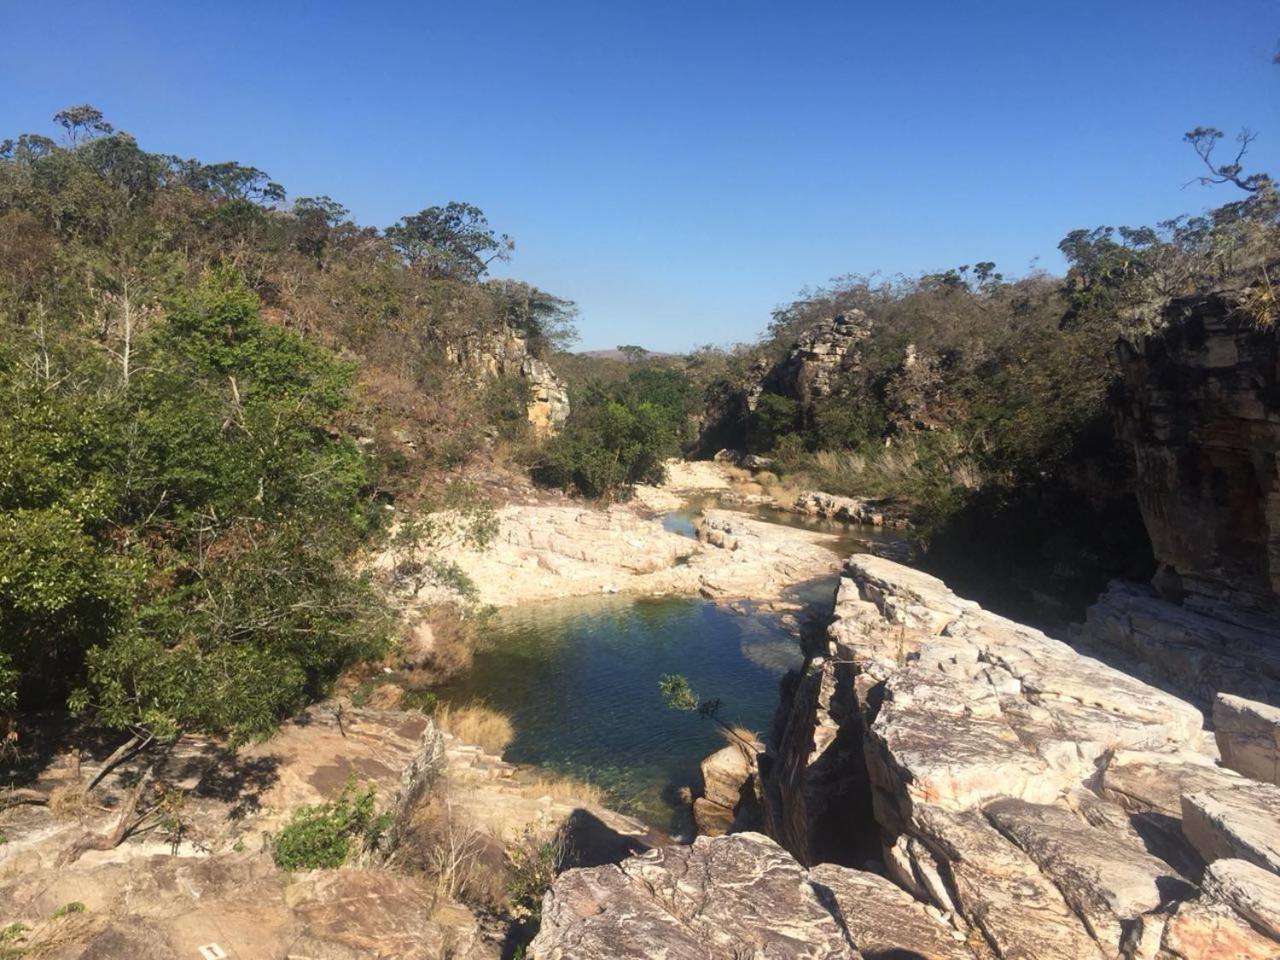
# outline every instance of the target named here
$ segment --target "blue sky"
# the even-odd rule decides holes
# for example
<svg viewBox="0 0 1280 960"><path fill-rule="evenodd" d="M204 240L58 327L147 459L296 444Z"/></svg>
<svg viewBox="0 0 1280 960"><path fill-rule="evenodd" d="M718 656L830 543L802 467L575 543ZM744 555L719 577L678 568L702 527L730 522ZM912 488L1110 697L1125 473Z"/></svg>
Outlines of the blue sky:
<svg viewBox="0 0 1280 960"><path fill-rule="evenodd" d="M430 204L461 198L479 205L518 244L508 272L580 303L583 349L633 342L662 350L749 339L800 289L848 272L912 273L990 259L1007 273L1061 267L1055 244L1068 230L1082 226L1146 223L1229 200L1228 192L1182 186L1198 169L1180 134L1197 124L1256 129L1255 167L1280 171L1280 67L1270 63L1280 36L1280 6L1275 0L1018 2L617 2L389 2L49 2L0 1L0 137L48 127L58 108L88 100L153 150L259 165L297 196L327 193L379 227Z"/></svg>

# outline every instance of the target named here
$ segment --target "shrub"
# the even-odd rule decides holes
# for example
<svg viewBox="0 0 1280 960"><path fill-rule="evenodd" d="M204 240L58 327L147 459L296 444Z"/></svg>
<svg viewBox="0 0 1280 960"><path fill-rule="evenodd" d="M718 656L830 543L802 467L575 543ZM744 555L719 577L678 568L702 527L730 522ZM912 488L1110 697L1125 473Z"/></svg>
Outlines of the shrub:
<svg viewBox="0 0 1280 960"><path fill-rule="evenodd" d="M554 881L565 856L565 838L562 832L558 832L548 839L541 838L531 829L526 831L519 841L507 850L507 858L510 874L508 889L512 916L518 920L536 923L540 919L543 900Z"/></svg>
<svg viewBox="0 0 1280 960"><path fill-rule="evenodd" d="M273 842L273 857L276 865L287 871L339 867L361 851L374 848L389 825L388 814L375 814L375 789L372 784L359 791L352 775L336 799L318 805L299 808Z"/></svg>
<svg viewBox="0 0 1280 960"><path fill-rule="evenodd" d="M435 710L438 704L438 697L434 692L423 690L405 689L399 703L404 710L415 710L429 714Z"/></svg>
<svg viewBox="0 0 1280 960"><path fill-rule="evenodd" d="M82 913L87 911L87 907L83 902L77 901L72 901L56 909L51 916L51 919L58 919L73 914Z"/></svg>

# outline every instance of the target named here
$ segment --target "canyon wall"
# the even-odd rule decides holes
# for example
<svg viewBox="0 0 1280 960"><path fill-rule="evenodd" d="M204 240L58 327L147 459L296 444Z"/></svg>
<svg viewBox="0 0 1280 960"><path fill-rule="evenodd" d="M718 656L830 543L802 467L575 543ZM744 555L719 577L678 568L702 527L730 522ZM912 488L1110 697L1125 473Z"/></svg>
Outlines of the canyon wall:
<svg viewBox="0 0 1280 960"><path fill-rule="evenodd" d="M490 334L465 339L461 343L448 345L446 349L451 360L476 374L478 378L518 378L528 388L527 415L536 437L546 437L557 433L569 416L570 406L567 385L547 362L530 351L528 338L510 325Z"/></svg>
<svg viewBox="0 0 1280 960"><path fill-rule="evenodd" d="M1162 332L1136 346L1121 346L1123 375L1114 399L1119 432L1133 452L1140 505L1160 569L1155 582L1160 594L1193 610L1237 621L1250 614L1280 616L1280 358L1274 329L1259 327L1240 309L1233 295L1222 293L1173 301L1167 308Z"/></svg>
<svg viewBox="0 0 1280 960"><path fill-rule="evenodd" d="M1114 582L1088 613L1076 641L1102 652L1124 655L1155 678L1208 709L1217 693L1228 693L1280 705L1280 417L1280 353L1274 328L1258 326L1229 292L1173 301L1166 310L1162 330L1137 346L1121 345L1122 377L1113 400L1118 430L1133 452L1139 501L1159 569L1149 586Z"/></svg>
<svg viewBox="0 0 1280 960"><path fill-rule="evenodd" d="M765 795L769 830L804 863L838 858L853 865L880 857L884 872L912 896L936 909L969 942L979 942L998 957L1075 958L1273 957L1280 954L1280 924L1259 924L1250 899L1264 899L1274 911L1280 880L1280 789L1224 768L1196 706L1031 628L1001 618L954 594L938 579L880 558L856 555L846 563L824 652L793 694ZM1234 888L1222 878L1240 873L1249 878Z"/></svg>

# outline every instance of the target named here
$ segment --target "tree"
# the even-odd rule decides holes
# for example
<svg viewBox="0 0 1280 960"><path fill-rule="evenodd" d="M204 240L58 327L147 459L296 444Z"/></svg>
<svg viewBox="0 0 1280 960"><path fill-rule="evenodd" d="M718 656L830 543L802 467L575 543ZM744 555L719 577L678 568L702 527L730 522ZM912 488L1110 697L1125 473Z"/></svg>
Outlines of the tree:
<svg viewBox="0 0 1280 960"><path fill-rule="evenodd" d="M1255 133L1246 128L1241 130L1235 139L1239 149L1231 161L1219 164L1213 158L1214 149L1224 136L1223 131L1210 127L1198 127L1184 134L1184 141L1190 144L1211 174L1196 177L1191 182L1197 182L1203 185L1212 185L1230 183L1242 190L1254 194L1271 189L1273 185L1272 177L1264 173L1245 174L1242 162L1250 146L1258 138Z"/></svg>
<svg viewBox="0 0 1280 960"><path fill-rule="evenodd" d="M719 715L722 704L719 698L700 699L692 689L686 677L674 674L663 674L659 682L659 688L668 709L684 712L692 712L705 719L709 719L718 726L732 739L752 752L756 749L755 745L739 734L738 730L723 720Z"/></svg>
<svg viewBox="0 0 1280 960"><path fill-rule="evenodd" d="M69 146L73 149L86 140L99 136L106 136L114 133L114 127L106 121L101 111L87 103L63 109L53 116L54 121L63 127Z"/></svg>
<svg viewBox="0 0 1280 960"><path fill-rule="evenodd" d="M643 360L650 353L646 349L637 345L618 345L617 350L624 355L628 363L637 363Z"/></svg>
<svg viewBox="0 0 1280 960"><path fill-rule="evenodd" d="M482 210L468 203L452 201L443 207L434 206L402 219L386 230L386 236L406 263L434 276L473 281L484 275L493 261L507 259L514 245L509 236L495 234Z"/></svg>

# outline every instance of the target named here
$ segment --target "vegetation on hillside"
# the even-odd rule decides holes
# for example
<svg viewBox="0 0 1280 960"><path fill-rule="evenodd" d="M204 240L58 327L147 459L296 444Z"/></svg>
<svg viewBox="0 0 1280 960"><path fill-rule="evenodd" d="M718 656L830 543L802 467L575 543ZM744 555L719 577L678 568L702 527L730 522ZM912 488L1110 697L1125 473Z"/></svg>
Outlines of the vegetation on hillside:
<svg viewBox="0 0 1280 960"><path fill-rule="evenodd" d="M60 139L29 133L0 143L0 720L14 745L21 713L66 707L150 743L192 728L244 739L266 736L282 718L319 696L345 665L383 652L392 636L393 616L359 563L387 534L388 503L460 506L441 491L440 476L483 450L476 436L506 431L517 437L525 423L520 391L501 379L479 384L460 360L483 350L486 339L518 333L535 355L547 356L572 334L572 305L523 283L485 279L487 266L512 248L472 205L426 207L382 232L355 224L341 205L326 197L293 200L263 171L236 162L210 163L147 152L89 105L59 112ZM455 521L412 527L418 540L444 528L458 536Z"/></svg>
<svg viewBox="0 0 1280 960"><path fill-rule="evenodd" d="M614 498L632 484L661 482L664 460L679 455L692 437L692 417L700 406L700 397L687 375L677 368L657 365L636 365L624 380L591 379L571 393L571 414L563 430L544 447L532 473L537 481L594 498Z"/></svg>

